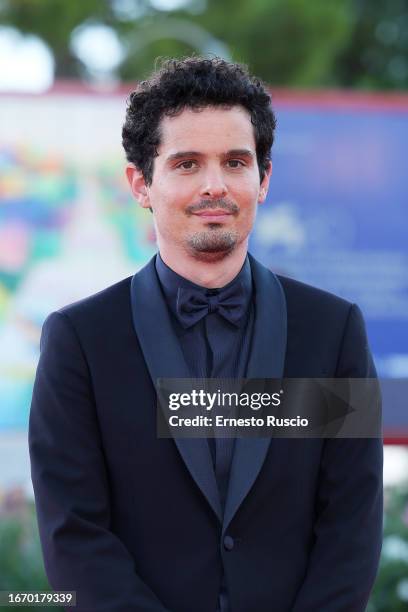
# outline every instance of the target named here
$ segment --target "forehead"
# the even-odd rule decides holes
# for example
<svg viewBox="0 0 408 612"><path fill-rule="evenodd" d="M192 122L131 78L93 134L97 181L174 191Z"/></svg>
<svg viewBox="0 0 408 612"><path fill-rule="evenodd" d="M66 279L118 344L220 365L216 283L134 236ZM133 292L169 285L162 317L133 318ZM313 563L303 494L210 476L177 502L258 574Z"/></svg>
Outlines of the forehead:
<svg viewBox="0 0 408 612"><path fill-rule="evenodd" d="M216 107L208 107L198 110L187 108L174 117L165 116L160 123L161 141L158 151L159 155L175 153L179 150L197 150L208 153L224 150L246 148L255 151L255 142L254 129L248 111L239 105L230 108Z"/></svg>

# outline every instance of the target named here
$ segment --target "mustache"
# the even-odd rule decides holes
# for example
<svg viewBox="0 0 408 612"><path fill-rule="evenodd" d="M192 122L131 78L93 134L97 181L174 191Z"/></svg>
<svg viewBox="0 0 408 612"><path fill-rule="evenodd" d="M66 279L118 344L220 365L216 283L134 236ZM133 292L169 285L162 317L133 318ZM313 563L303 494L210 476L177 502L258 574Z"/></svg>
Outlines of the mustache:
<svg viewBox="0 0 408 612"><path fill-rule="evenodd" d="M230 201L221 198L216 200L201 200L199 203L191 205L186 208L186 214L189 215L205 210L223 209L232 214L236 215L239 211L239 207L234 203Z"/></svg>

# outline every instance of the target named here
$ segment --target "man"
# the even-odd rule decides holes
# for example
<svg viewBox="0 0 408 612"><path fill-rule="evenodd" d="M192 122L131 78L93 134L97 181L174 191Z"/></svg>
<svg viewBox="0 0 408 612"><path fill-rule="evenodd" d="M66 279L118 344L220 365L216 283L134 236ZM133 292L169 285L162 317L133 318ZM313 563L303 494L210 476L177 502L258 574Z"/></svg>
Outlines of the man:
<svg viewBox="0 0 408 612"><path fill-rule="evenodd" d="M78 611L153 612L363 612L379 565L382 518L382 447L380 439L259 439L215 440L159 439L156 434L156 386L158 378L221 377L271 378L376 376L358 307L323 291L274 275L246 252L258 205L265 200L271 174L270 152L275 125L270 99L262 84L238 65L218 59L190 58L168 62L130 96L122 138L128 162L126 173L135 198L153 213L159 253L138 273L97 294L50 315L44 324L30 420L30 449L39 525L47 573L54 590L76 590Z"/></svg>

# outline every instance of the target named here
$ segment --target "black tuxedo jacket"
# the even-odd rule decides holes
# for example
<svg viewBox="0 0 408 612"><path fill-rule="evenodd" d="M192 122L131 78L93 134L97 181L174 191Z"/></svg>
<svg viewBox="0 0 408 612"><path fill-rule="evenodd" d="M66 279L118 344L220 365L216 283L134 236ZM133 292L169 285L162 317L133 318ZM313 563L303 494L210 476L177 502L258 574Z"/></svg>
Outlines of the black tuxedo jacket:
<svg viewBox="0 0 408 612"><path fill-rule="evenodd" d="M156 435L156 408L155 385L158 377L190 377L174 333L152 261L136 275L50 315L43 326L40 357L32 401L29 436L33 483L46 570L53 589L77 591L77 612L214 612L224 570L232 612L363 612L377 571L381 543L382 521L382 444L380 439L236 439L225 512L222 516L207 440L158 439ZM255 290L255 321L247 377L375 377L361 313L356 306L321 290L273 274L250 257Z"/></svg>

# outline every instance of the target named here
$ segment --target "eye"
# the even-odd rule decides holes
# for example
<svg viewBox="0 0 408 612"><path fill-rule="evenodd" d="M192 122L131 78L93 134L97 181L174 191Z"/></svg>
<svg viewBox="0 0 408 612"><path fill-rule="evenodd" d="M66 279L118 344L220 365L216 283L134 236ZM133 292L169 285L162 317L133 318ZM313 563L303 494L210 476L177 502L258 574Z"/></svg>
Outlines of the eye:
<svg viewBox="0 0 408 612"><path fill-rule="evenodd" d="M176 168L179 168L185 170L191 170L196 166L196 162L192 160L187 160L177 164Z"/></svg>
<svg viewBox="0 0 408 612"><path fill-rule="evenodd" d="M245 164L242 160L236 159L231 159L227 162L229 166L229 167L234 169L238 168L246 166L245 165Z"/></svg>

